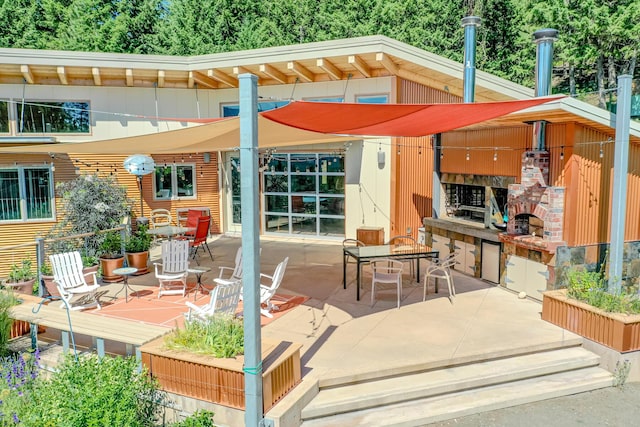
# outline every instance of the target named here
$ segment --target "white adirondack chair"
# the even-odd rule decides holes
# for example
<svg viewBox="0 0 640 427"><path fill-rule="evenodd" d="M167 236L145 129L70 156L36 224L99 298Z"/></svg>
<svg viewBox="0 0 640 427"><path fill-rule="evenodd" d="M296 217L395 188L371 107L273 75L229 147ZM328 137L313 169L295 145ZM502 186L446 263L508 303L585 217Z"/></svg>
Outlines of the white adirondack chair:
<svg viewBox="0 0 640 427"><path fill-rule="evenodd" d="M271 303L272 296L274 296L282 281L289 258L287 257L276 266L274 273L272 276L261 273L260 276L261 283L260 284L260 304L266 306L260 309L261 314L269 318L274 317L270 312L279 308Z"/></svg>
<svg viewBox="0 0 640 427"><path fill-rule="evenodd" d="M223 284L218 284L210 293L210 298L208 303L202 306L198 306L190 302L185 302L189 309L185 316L187 321L197 320L206 322L214 315L221 314L234 316L237 309L242 291L242 282L239 280Z"/></svg>
<svg viewBox="0 0 640 427"><path fill-rule="evenodd" d="M180 294L184 296L186 292L189 263L189 240L167 240L162 242L162 263L154 263L156 277L159 281L159 285L158 298L165 294Z"/></svg>
<svg viewBox="0 0 640 427"><path fill-rule="evenodd" d="M53 272L54 280L63 301L61 308L68 306L71 310L77 310L94 307L101 308L95 291L100 287L97 283L95 272L87 273L83 273L83 266L81 256L78 251L56 254L49 256ZM74 296L84 296L73 306L71 301ZM86 280L86 276L93 276L93 285L89 285Z"/></svg>
<svg viewBox="0 0 640 427"><path fill-rule="evenodd" d="M220 266L219 269L219 276L213 279L218 284L227 284L234 281L243 279L242 278L243 267L242 262L242 247L239 247L236 253L235 259L235 263L234 267ZM260 255L262 249L260 247Z"/></svg>

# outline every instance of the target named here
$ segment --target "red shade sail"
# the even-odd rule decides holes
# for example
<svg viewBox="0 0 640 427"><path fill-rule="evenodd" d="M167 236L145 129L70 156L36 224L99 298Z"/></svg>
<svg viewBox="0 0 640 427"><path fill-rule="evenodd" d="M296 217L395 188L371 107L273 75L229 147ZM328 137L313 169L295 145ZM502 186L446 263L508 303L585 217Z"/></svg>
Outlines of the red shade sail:
<svg viewBox="0 0 640 427"><path fill-rule="evenodd" d="M478 103L436 104L374 104L313 102L297 101L280 108L260 113L264 117L281 124L296 128L315 132L342 135L417 137L449 131L495 118L520 110L562 98L561 97L543 97L524 100Z"/></svg>

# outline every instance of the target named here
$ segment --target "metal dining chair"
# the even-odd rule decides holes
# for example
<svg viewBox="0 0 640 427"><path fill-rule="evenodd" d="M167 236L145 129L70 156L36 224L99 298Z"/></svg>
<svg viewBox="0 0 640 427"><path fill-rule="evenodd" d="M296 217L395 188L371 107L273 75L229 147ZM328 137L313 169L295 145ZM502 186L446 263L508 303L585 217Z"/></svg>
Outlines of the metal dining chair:
<svg viewBox="0 0 640 427"><path fill-rule="evenodd" d="M375 298L376 284L395 284L397 289L397 308L400 308L400 303L402 296L402 279L403 263L400 261L388 258L381 258L370 262L372 273L371 306L373 306Z"/></svg>

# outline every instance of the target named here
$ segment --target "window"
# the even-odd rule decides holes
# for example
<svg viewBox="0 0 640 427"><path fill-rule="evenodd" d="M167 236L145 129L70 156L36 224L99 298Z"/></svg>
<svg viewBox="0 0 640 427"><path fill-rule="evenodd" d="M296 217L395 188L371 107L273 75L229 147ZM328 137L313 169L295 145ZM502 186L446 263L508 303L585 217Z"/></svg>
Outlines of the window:
<svg viewBox="0 0 640 427"><path fill-rule="evenodd" d="M332 102L341 103L345 100L344 99L343 97L326 97L322 98L311 98L305 99L305 101L314 102Z"/></svg>
<svg viewBox="0 0 640 427"><path fill-rule="evenodd" d="M160 200L169 200L177 198L195 198L196 194L195 169L195 164L186 164L180 163L156 167L154 176L155 192L155 199Z"/></svg>
<svg viewBox="0 0 640 427"><path fill-rule="evenodd" d="M265 230L270 233L301 234L324 236L344 236L345 200L344 171L344 159L342 155L322 153L278 153L271 156L263 174L264 202L265 209L264 216Z"/></svg>
<svg viewBox="0 0 640 427"><path fill-rule="evenodd" d="M258 112L267 111L271 110L287 105L290 101L263 101L258 103ZM234 117L239 115L239 104L228 104L222 106L222 117Z"/></svg>
<svg viewBox="0 0 640 427"><path fill-rule="evenodd" d="M53 185L52 172L49 167L23 167L19 166L15 168L0 169L0 221L20 221L44 219L53 219Z"/></svg>
<svg viewBox="0 0 640 427"><path fill-rule="evenodd" d="M30 102L25 104L19 103L17 105L18 133L90 133L89 110L89 102Z"/></svg>
<svg viewBox="0 0 640 427"><path fill-rule="evenodd" d="M9 103L6 101L0 101L0 133L9 133L9 122L8 109Z"/></svg>
<svg viewBox="0 0 640 427"><path fill-rule="evenodd" d="M380 104L385 104L389 102L388 99L388 95L384 94L382 95L368 95L356 96L356 101L357 103Z"/></svg>

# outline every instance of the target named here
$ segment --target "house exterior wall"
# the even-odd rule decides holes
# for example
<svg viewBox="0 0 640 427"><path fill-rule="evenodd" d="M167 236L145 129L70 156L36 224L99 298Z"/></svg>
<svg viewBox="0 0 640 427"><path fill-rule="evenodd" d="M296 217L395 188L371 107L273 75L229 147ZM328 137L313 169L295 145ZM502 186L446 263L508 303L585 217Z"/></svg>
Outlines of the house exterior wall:
<svg viewBox="0 0 640 427"><path fill-rule="evenodd" d="M95 173L114 176L119 183L127 187L127 195L132 201L133 218L140 216L140 194L136 177L123 169L123 162L127 155L58 155L53 159L48 155L19 155L0 154L0 166L10 166L16 162L21 165L41 165L45 163L54 165L53 177L54 183L58 183L73 180L80 174L88 174ZM185 156L185 161L196 164L196 180L197 190L195 199L155 200L152 181L153 175L143 176L143 207L145 215L149 215L151 209L162 208L170 210L175 220L177 208L185 208L199 206L209 206L212 218L211 234L221 233L217 165L217 156L212 155L210 163L204 163L202 153ZM33 243L37 237L45 237L61 214L61 199L56 197L55 202L54 220L7 221L0 223L0 247ZM35 246L28 246L15 250L0 250L0 278L7 275L11 264L19 262L28 255L35 264L36 257ZM157 164L183 161L181 156L152 156Z"/></svg>
<svg viewBox="0 0 640 427"><path fill-rule="evenodd" d="M417 239L418 235L418 228L422 226L422 218L431 216L432 211L433 173L433 145L431 137L408 138L393 138L391 182L391 188L390 199L392 204L390 219L390 234L386 234L387 238L396 235L410 234ZM398 103L404 104L417 103L461 103L462 99L447 92L428 87L420 84L402 79L397 79Z"/></svg>

